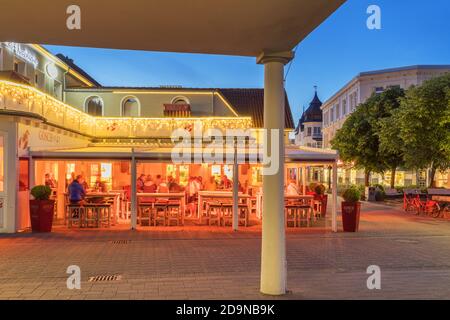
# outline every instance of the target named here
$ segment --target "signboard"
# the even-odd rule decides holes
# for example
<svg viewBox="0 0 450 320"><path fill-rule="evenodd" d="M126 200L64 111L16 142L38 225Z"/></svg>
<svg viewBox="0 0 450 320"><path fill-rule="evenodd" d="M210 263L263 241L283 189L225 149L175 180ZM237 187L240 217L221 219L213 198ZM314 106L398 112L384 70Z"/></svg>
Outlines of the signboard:
<svg viewBox="0 0 450 320"><path fill-rule="evenodd" d="M28 148L48 148L49 150L53 149L72 148L80 148L87 147L90 140L79 137L75 137L66 135L40 127L28 126L23 124L19 124L18 137L18 153L19 157L23 157L28 156Z"/></svg>
<svg viewBox="0 0 450 320"><path fill-rule="evenodd" d="M38 65L38 60L35 55L33 55L30 51L25 48L23 48L21 44L12 42L5 42L5 47L12 52L18 57L33 65L35 69Z"/></svg>

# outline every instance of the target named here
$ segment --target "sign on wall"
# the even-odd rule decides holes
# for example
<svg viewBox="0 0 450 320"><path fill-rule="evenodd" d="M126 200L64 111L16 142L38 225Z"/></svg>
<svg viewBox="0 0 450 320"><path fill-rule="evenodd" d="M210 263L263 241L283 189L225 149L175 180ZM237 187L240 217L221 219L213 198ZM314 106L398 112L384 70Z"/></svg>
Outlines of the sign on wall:
<svg viewBox="0 0 450 320"><path fill-rule="evenodd" d="M18 57L29 63L31 63L34 67L35 69L38 65L38 60L35 55L21 45L22 44L11 42L5 42L5 47L13 53Z"/></svg>
<svg viewBox="0 0 450 320"><path fill-rule="evenodd" d="M50 149L69 148L78 148L87 147L90 140L66 135L45 129L41 127L35 127L22 124L19 124L18 137L18 145L17 143L19 157L28 156L28 148L46 148Z"/></svg>

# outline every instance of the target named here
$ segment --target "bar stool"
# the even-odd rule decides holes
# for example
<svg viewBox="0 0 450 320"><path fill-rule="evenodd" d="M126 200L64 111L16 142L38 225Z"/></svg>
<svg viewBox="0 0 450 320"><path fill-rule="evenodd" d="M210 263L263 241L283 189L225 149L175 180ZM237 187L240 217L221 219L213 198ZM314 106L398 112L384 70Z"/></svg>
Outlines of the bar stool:
<svg viewBox="0 0 450 320"><path fill-rule="evenodd" d="M214 223L216 223L220 227L222 204L218 202L209 202L207 206L207 217L209 226L210 226Z"/></svg>
<svg viewBox="0 0 450 320"><path fill-rule="evenodd" d="M305 203L297 206L298 211L297 212L297 222L299 227L303 226L302 225L302 222L306 222L306 226L309 227L310 227L310 222L313 211L313 208L311 203L309 204Z"/></svg>
<svg viewBox="0 0 450 320"><path fill-rule="evenodd" d="M112 206L108 204L100 204L102 205L97 205L96 211L97 209L98 224L100 227L105 226L107 226L109 228L111 225L111 210Z"/></svg>
<svg viewBox="0 0 450 320"><path fill-rule="evenodd" d="M249 218L249 208L247 204L242 203L238 205L239 219L239 223L241 223L246 227L248 226Z"/></svg>
<svg viewBox="0 0 450 320"><path fill-rule="evenodd" d="M168 203L166 202L156 202L154 205L155 212L154 219L154 226L156 227L158 222L162 222L164 227L166 225L167 213L167 207Z"/></svg>
<svg viewBox="0 0 450 320"><path fill-rule="evenodd" d="M148 221L148 226L151 226L153 221L154 215L154 208L153 203L140 203L138 209L138 222L141 226L143 225L143 221Z"/></svg>
<svg viewBox="0 0 450 320"><path fill-rule="evenodd" d="M85 214L85 209L82 205L76 204L68 204L66 208L68 216L67 217L68 227L71 228L73 224L73 222L76 222L80 228L82 227L83 223L83 217Z"/></svg>
<svg viewBox="0 0 450 320"><path fill-rule="evenodd" d="M232 224L233 216L233 204L228 202L224 202L223 204L222 202L221 213L221 218L223 226L226 226L228 222L229 223Z"/></svg>
<svg viewBox="0 0 450 320"><path fill-rule="evenodd" d="M90 203L92 204L86 204L84 205L85 213L83 221L83 224L87 227L93 226L97 228L99 227L99 211L98 209L99 205L98 204L94 204Z"/></svg>
<svg viewBox="0 0 450 320"><path fill-rule="evenodd" d="M175 221L177 226L182 225L181 205L180 201L176 200L171 200L167 205L167 225L170 226L172 221Z"/></svg>
<svg viewBox="0 0 450 320"><path fill-rule="evenodd" d="M285 206L285 221L286 227L289 227L289 223L292 223L294 228L297 226L297 218L300 213L299 206L294 204L288 204L286 205Z"/></svg>

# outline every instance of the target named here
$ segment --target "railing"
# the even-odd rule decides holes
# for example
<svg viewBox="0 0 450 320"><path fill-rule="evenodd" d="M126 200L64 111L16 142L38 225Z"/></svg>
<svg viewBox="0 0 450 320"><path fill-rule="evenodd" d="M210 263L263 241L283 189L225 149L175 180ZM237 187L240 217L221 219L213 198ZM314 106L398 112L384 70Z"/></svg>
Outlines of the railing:
<svg viewBox="0 0 450 320"><path fill-rule="evenodd" d="M0 80L0 108L7 110L20 111L35 114L44 117L47 123L87 135L99 138L132 137L140 138L151 137L169 137L175 129L184 129L190 131L201 128L203 132L209 129L217 129L224 133L226 129L240 129L245 130L253 127L253 123L251 117L225 117L191 118L118 118L94 117L62 102L30 86L15 83L8 81Z"/></svg>

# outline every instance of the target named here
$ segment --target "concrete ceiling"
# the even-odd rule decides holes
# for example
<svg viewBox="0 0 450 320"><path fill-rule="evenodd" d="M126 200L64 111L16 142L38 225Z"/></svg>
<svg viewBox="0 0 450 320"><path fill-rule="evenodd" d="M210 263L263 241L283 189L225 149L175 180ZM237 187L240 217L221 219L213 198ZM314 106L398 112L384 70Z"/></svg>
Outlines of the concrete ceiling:
<svg viewBox="0 0 450 320"><path fill-rule="evenodd" d="M202 53L247 56L257 56L262 52L274 52L291 50L341 5L346 0L56 0L1 0L0 5L0 41L124 49L175 52ZM66 8L74 3L81 7L81 30L68 30L66 26Z"/></svg>

